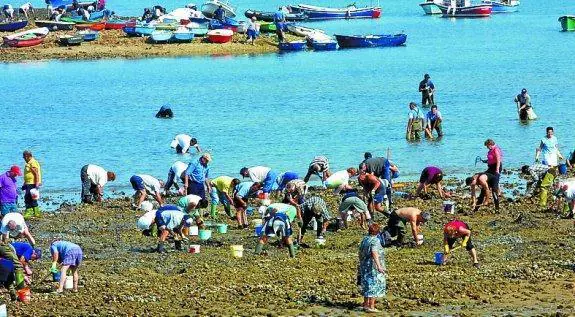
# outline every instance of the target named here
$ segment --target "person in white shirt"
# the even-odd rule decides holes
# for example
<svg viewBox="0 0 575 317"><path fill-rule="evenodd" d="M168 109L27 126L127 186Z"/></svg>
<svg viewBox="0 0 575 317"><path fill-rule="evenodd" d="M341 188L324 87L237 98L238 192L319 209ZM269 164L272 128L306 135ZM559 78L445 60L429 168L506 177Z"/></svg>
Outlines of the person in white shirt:
<svg viewBox="0 0 575 317"><path fill-rule="evenodd" d="M139 175L134 175L129 179L133 189L137 192L134 195L134 199L135 207L138 208L140 207L143 201L145 201L148 195L152 195L159 205L161 207L163 204L161 193L164 184L163 181L157 179L149 175L141 174L137 174Z"/></svg>
<svg viewBox="0 0 575 317"><path fill-rule="evenodd" d="M114 172L104 170L102 167L93 164L89 164L84 166L81 170L81 174L82 190L81 194L82 202L90 204L92 203L92 198L98 202L102 202L103 193L103 189L105 185L108 181L113 181L117 178Z"/></svg>
<svg viewBox="0 0 575 317"><path fill-rule="evenodd" d="M171 143L171 147L176 149L177 154L183 154L188 153L188 151L191 147L195 147L198 153L201 152L201 149L196 138L192 138L192 137L186 134L179 134L174 137L174 139Z"/></svg>
<svg viewBox="0 0 575 317"><path fill-rule="evenodd" d="M274 170L268 167L260 166L249 167L251 168L243 167L240 171L240 175L245 178L245 177L249 177L252 182L262 183L264 196L262 199L267 200L271 191L277 189L278 185L276 181L279 174Z"/></svg>
<svg viewBox="0 0 575 317"><path fill-rule="evenodd" d="M4 14L6 19L10 21L13 20L14 16L14 10L12 6L13 5L7 4L3 6L3 10L2 10Z"/></svg>
<svg viewBox="0 0 575 317"><path fill-rule="evenodd" d="M34 9L31 3L29 2L19 7L19 15L25 15L23 16L27 19L29 19L28 12L34 13Z"/></svg>
<svg viewBox="0 0 575 317"><path fill-rule="evenodd" d="M29 231L28 227L25 222L24 218L21 214L17 213L10 213L3 217L0 228L0 232L2 235L2 242L7 243L10 238L18 238L25 237L30 243L33 248L35 244L35 240Z"/></svg>
<svg viewBox="0 0 575 317"><path fill-rule="evenodd" d="M185 176L185 172L189 165L189 164L180 161L176 161L170 168L168 175L167 180L165 184L164 189L167 194L173 185L178 191L183 190L184 180ZM182 195L186 193L181 192Z"/></svg>

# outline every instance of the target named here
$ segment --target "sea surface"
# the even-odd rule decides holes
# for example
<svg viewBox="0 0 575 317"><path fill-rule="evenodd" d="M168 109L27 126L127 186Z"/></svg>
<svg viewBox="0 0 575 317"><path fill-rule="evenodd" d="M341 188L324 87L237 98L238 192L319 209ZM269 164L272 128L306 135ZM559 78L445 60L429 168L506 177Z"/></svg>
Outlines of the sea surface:
<svg viewBox="0 0 575 317"><path fill-rule="evenodd" d="M405 32L409 36L405 47L339 50L332 52L304 52L285 54L142 59L138 60L50 61L0 64L0 127L0 169L23 163L20 152L29 148L42 164L44 175L43 195L59 196L70 193L78 201L80 186L79 171L84 164L93 163L116 172L119 178L108 189L128 190L130 175L143 172L164 179L171 164L177 160L192 160L194 156L177 156L168 144L177 133L187 133L198 138L202 146L213 154L211 175L237 175L242 166L267 165L279 171L292 170L304 174L311 159L317 155L327 155L334 171L358 165L367 150L378 156L389 156L401 169L400 181L417 178L422 168L432 164L443 168L448 176L461 176L485 169L474 164L476 156L485 156L484 140L491 137L504 151L504 167L515 168L533 161L535 150L547 126L554 126L564 155L574 150L575 53L575 33L562 33L557 17L575 13L575 2L555 0L542 1L524 0L518 13L502 14L480 19L450 19L424 15L416 0L382 1L383 17L376 20L328 21L305 24L339 34L372 34ZM421 102L417 84L427 72L437 87L436 101L443 116L445 136L441 141L405 142L405 130L409 101ZM528 89L539 120L527 125L518 121L513 97L524 87ZM108 1L108 6L121 15L136 15L156 2L138 0L134 1ZM237 1L239 16L248 8L273 10L286 1ZM167 103L176 112L173 120L154 119L155 111ZM350 1L313 1L318 5L344 6ZM170 9L186 3L164 1L159 3Z"/></svg>

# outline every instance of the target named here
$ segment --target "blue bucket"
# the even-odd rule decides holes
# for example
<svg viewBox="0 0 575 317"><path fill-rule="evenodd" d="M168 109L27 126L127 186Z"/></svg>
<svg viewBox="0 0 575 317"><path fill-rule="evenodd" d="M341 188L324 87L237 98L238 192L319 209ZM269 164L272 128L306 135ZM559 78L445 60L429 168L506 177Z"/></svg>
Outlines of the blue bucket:
<svg viewBox="0 0 575 317"><path fill-rule="evenodd" d="M56 272L54 273L53 271L52 275L53 277L53 281L55 282L59 282L61 277L61 273L60 272Z"/></svg>
<svg viewBox="0 0 575 317"><path fill-rule="evenodd" d="M255 226L255 236L261 236L263 231L264 225L259 225Z"/></svg>
<svg viewBox="0 0 575 317"><path fill-rule="evenodd" d="M565 164L561 164L557 167L559 168L559 173L562 175L567 175L567 165Z"/></svg>
<svg viewBox="0 0 575 317"><path fill-rule="evenodd" d="M443 264L444 256L442 252L435 252L434 259L435 264L440 265L442 265Z"/></svg>

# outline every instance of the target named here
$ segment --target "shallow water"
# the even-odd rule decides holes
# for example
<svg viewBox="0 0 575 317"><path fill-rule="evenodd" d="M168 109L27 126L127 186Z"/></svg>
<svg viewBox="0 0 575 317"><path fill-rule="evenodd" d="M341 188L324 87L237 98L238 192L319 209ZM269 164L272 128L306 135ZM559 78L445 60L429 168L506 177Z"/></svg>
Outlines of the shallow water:
<svg viewBox="0 0 575 317"><path fill-rule="evenodd" d="M385 156L388 148L406 178L415 178L425 165L434 164L443 167L448 175L460 175L485 168L474 164L475 156L485 156L484 140L491 137L504 149L504 166L515 167L533 161L534 151L547 125L553 125L565 155L574 147L572 105L575 98L572 53L575 49L575 33L560 33L559 16L575 12L575 4L552 0L542 6L540 2L523 1L520 13L498 15L483 19L447 19L425 16L415 1L383 1L383 17L378 20L317 22L310 24L334 33L390 33L405 31L408 35L406 47L263 55L62 62L34 62L0 65L2 97L0 125L6 128L0 135L0 160L7 167L14 163L22 165L21 150L30 147L44 167L44 193L79 192L79 168L93 162L118 173L118 180L109 187L125 189L132 173L147 173L164 179L171 163L180 158L168 147L173 135L185 132L197 137L204 148L211 149L213 154L212 175L236 175L241 167L260 164L282 171L294 170L303 174L314 155L328 155L335 171L357 165L366 151ZM408 102L421 100L417 88L424 73L430 73L437 88L436 101L444 117L445 138L439 142L407 143L404 138ZM528 125L518 123L513 98L524 86L528 89L540 119ZM108 4L122 14L139 14L127 9L149 6L149 0ZM176 116L173 120L157 120L153 115L163 104L171 104ZM279 2L237 2L242 13L247 8L274 9Z"/></svg>

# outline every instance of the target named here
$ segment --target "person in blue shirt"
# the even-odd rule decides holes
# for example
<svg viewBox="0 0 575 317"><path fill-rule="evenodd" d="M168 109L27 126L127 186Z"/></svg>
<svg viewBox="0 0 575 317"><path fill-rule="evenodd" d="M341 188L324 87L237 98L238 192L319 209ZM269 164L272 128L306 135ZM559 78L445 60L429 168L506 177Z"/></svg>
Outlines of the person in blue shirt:
<svg viewBox="0 0 575 317"><path fill-rule="evenodd" d="M278 191L283 191L288 183L293 180L298 179L299 179L299 175L298 174L294 172L289 171L279 175L276 181L277 181L278 185Z"/></svg>
<svg viewBox="0 0 575 317"><path fill-rule="evenodd" d="M438 138L442 138L443 134L441 125L442 121L442 116L436 105L432 105L431 110L427 113L425 118L426 120L425 135L431 139L434 139L433 134L433 130L437 130Z"/></svg>
<svg viewBox="0 0 575 317"><path fill-rule="evenodd" d="M274 21L276 28L276 33L278 37L278 41L281 43L284 42L284 34L283 30L285 21L285 15L282 9L282 7L279 7L277 12L274 13Z"/></svg>
<svg viewBox="0 0 575 317"><path fill-rule="evenodd" d="M233 204L236 210L236 220L238 221L238 225L240 229L249 227L247 220L247 215L246 213L248 198L255 197L255 195L262 187L261 183L257 182L241 182L240 184L236 185L233 191Z"/></svg>
<svg viewBox="0 0 575 317"><path fill-rule="evenodd" d="M193 194L199 196L203 199L206 199L206 187L209 194L211 191L211 186L209 178L209 169L208 164L212 159L210 153L205 153L194 162L190 163L188 167L185 172L184 183L184 188L188 195Z"/></svg>
<svg viewBox="0 0 575 317"><path fill-rule="evenodd" d="M430 75L425 73L424 78L420 83L419 86L419 90L422 94L422 103L421 103L423 107L427 106L434 105L434 94L435 88L433 83L430 79Z"/></svg>
<svg viewBox="0 0 575 317"><path fill-rule="evenodd" d="M222 6L220 5L214 12L214 18L221 22L225 22L225 11L224 11Z"/></svg>
<svg viewBox="0 0 575 317"><path fill-rule="evenodd" d="M37 248L33 248L29 243L23 242L12 242L11 245L14 249L15 253L23 267L25 275L25 280L27 284L31 284L32 271L29 265L30 262L40 259L42 254L41 249Z"/></svg>
<svg viewBox="0 0 575 317"><path fill-rule="evenodd" d="M55 293L62 293L63 291L68 269L72 270L73 278L73 292L78 292L78 280L79 278L78 269L82 262L83 258L82 248L74 243L62 240L56 240L51 245L50 250L52 257L52 265L50 270L53 274L58 272L58 263L62 264L60 269L61 277L58 288Z"/></svg>

